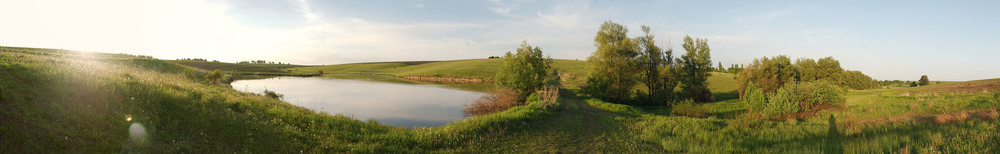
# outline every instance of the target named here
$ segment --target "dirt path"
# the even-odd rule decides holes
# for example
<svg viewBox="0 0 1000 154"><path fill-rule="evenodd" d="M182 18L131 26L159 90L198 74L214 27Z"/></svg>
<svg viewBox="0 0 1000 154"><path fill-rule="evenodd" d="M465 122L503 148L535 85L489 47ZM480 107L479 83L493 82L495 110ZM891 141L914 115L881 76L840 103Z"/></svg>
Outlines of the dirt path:
<svg viewBox="0 0 1000 154"><path fill-rule="evenodd" d="M614 130L622 127L613 121L616 115L594 107L582 101L569 91L561 90L560 95L561 110L551 119L547 120L546 125L537 130L526 132L519 139L521 146L530 148L524 150L539 152L567 152L571 153L588 152L614 151L622 148L612 144L617 144L621 142L612 133L621 131Z"/></svg>

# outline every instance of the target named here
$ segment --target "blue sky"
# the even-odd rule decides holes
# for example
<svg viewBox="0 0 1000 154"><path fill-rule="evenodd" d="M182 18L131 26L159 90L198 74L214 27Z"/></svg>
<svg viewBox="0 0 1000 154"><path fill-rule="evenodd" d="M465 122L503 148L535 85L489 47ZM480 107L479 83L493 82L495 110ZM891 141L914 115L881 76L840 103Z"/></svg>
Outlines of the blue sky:
<svg viewBox="0 0 1000 154"><path fill-rule="evenodd" d="M280 0L99 0L82 2L55 0L16 1L0 0L0 45L54 48L149 55L166 59L191 57L233 61L257 59L305 64L332 64L379 61L469 59L500 55L517 47L522 40L542 48L545 53L560 59L584 59L594 51L593 38L600 24L608 20L627 25L633 36L639 35L639 26L645 24L651 27L660 44L680 50L680 40L686 35L709 39L714 63L746 63L763 56L787 55L793 58L819 58L831 56L839 60L845 69L861 71L877 79L915 80L926 74L933 80L970 80L1000 77L1000 37L999 2L993 1L645 1L578 1L474 0L429 1L421 0L391 1L372 0L356 1Z"/></svg>

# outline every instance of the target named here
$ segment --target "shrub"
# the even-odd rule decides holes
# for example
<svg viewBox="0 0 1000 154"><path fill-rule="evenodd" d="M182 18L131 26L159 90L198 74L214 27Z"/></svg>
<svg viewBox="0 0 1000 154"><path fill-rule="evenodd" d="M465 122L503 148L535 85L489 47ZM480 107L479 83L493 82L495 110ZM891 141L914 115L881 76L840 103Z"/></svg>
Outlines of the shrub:
<svg viewBox="0 0 1000 154"><path fill-rule="evenodd" d="M273 91L267 90L265 88L265 91L263 93L265 96L276 99L282 99L284 95L282 94L277 93Z"/></svg>
<svg viewBox="0 0 1000 154"><path fill-rule="evenodd" d="M210 82L211 84L215 84L218 83L218 78L219 80L222 76L222 71L218 69L215 70L205 75L204 78Z"/></svg>
<svg viewBox="0 0 1000 154"><path fill-rule="evenodd" d="M770 101L766 104L765 109L760 113L764 116L768 117L777 115L797 112L800 110L798 102L795 100L800 100L794 92L790 90L785 88L781 88L776 92L770 96L769 95Z"/></svg>
<svg viewBox="0 0 1000 154"><path fill-rule="evenodd" d="M548 78L551 68L552 59L544 57L541 48L531 46L526 42L522 42L521 46L514 53L508 52L502 58L503 62L496 74L496 80L495 84L500 87L506 88L510 88L516 92L518 101L524 101L523 99L539 88L545 85Z"/></svg>
<svg viewBox="0 0 1000 154"><path fill-rule="evenodd" d="M816 111L825 107L843 106L845 101L844 92L838 87L827 82L820 81L816 82L788 83L770 96L763 114L766 116L771 116L802 111Z"/></svg>
<svg viewBox="0 0 1000 154"><path fill-rule="evenodd" d="M930 84L930 82L927 75L922 75L918 81L920 86L925 86Z"/></svg>
<svg viewBox="0 0 1000 154"><path fill-rule="evenodd" d="M763 111L767 104L767 100L766 96L762 91L758 89L751 83L747 88L744 101L745 101L748 110L754 112L759 112Z"/></svg>
<svg viewBox="0 0 1000 154"><path fill-rule="evenodd" d="M494 92L483 96L479 99L469 104L465 105L465 109L463 109L466 115L484 115L503 111L516 106L522 105L525 103L518 102L517 92L511 89L501 89ZM532 100L536 100L538 96L532 95L536 98L529 98Z"/></svg>
<svg viewBox="0 0 1000 154"><path fill-rule="evenodd" d="M587 80L585 84L581 88L582 92L596 98L604 100L609 100L610 96L609 94L610 86L611 82L607 78L595 77L595 75L591 75Z"/></svg>

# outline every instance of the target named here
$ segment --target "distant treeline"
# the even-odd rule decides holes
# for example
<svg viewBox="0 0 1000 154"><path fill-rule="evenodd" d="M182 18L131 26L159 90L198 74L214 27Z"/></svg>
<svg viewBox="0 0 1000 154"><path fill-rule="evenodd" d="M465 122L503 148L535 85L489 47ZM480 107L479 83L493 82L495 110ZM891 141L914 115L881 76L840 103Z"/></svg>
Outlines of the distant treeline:
<svg viewBox="0 0 1000 154"><path fill-rule="evenodd" d="M253 60L249 61L241 61L236 63L243 64L274 64L291 65L288 63L276 62L272 61L258 60Z"/></svg>
<svg viewBox="0 0 1000 154"><path fill-rule="evenodd" d="M288 65L292 65L288 63L287 63L271 61L259 60L251 60L249 61L240 61L236 63L241 64L271 64ZM176 60L196 61L201 61L208 62L209 60L201 58L181 58ZM211 62L219 62L221 61L215 60L211 60Z"/></svg>

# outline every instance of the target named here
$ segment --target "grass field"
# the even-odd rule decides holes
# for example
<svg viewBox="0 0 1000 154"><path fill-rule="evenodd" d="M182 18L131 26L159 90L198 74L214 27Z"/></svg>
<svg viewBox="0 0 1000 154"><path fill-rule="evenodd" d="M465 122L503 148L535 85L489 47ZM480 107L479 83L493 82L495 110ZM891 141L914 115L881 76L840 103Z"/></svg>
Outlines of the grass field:
<svg viewBox="0 0 1000 154"><path fill-rule="evenodd" d="M605 102L575 93L573 89L562 90L557 103L549 104L537 101L499 113L469 118L440 127L407 129L356 120L346 116L322 114L257 94L239 92L225 85L208 85L203 80L204 71L170 62L127 55L0 46L0 151L15 153L109 153L113 152L210 153L252 152L260 153L333 152L373 153L434 152L448 153L519 152L566 152L653 153L676 152L713 153L814 153L843 151L847 153L997 153L1000 149L1000 131L997 110L1000 106L1000 79L945 83L921 87L848 91L845 108L818 112L812 119L776 121L749 118L740 99L730 99L683 108L657 107L637 107ZM469 66L489 67L500 61L485 59L433 62L400 62L353 64L290 68L294 72L324 71L330 73L359 73L492 78L488 68L477 69ZM731 74L713 74L708 84L718 99L730 95L736 88ZM554 66L570 76L586 76L585 61L557 60ZM706 112L702 117L679 116L673 112L682 110Z"/></svg>
<svg viewBox="0 0 1000 154"><path fill-rule="evenodd" d="M241 64L235 63L213 62L204 61L186 60L167 60L167 62L170 62L191 67L197 69L205 71L212 71L218 69L224 71L254 72L279 73L285 73L287 72L280 69L282 69L302 67L306 67L302 65L295 65L273 64Z"/></svg>

